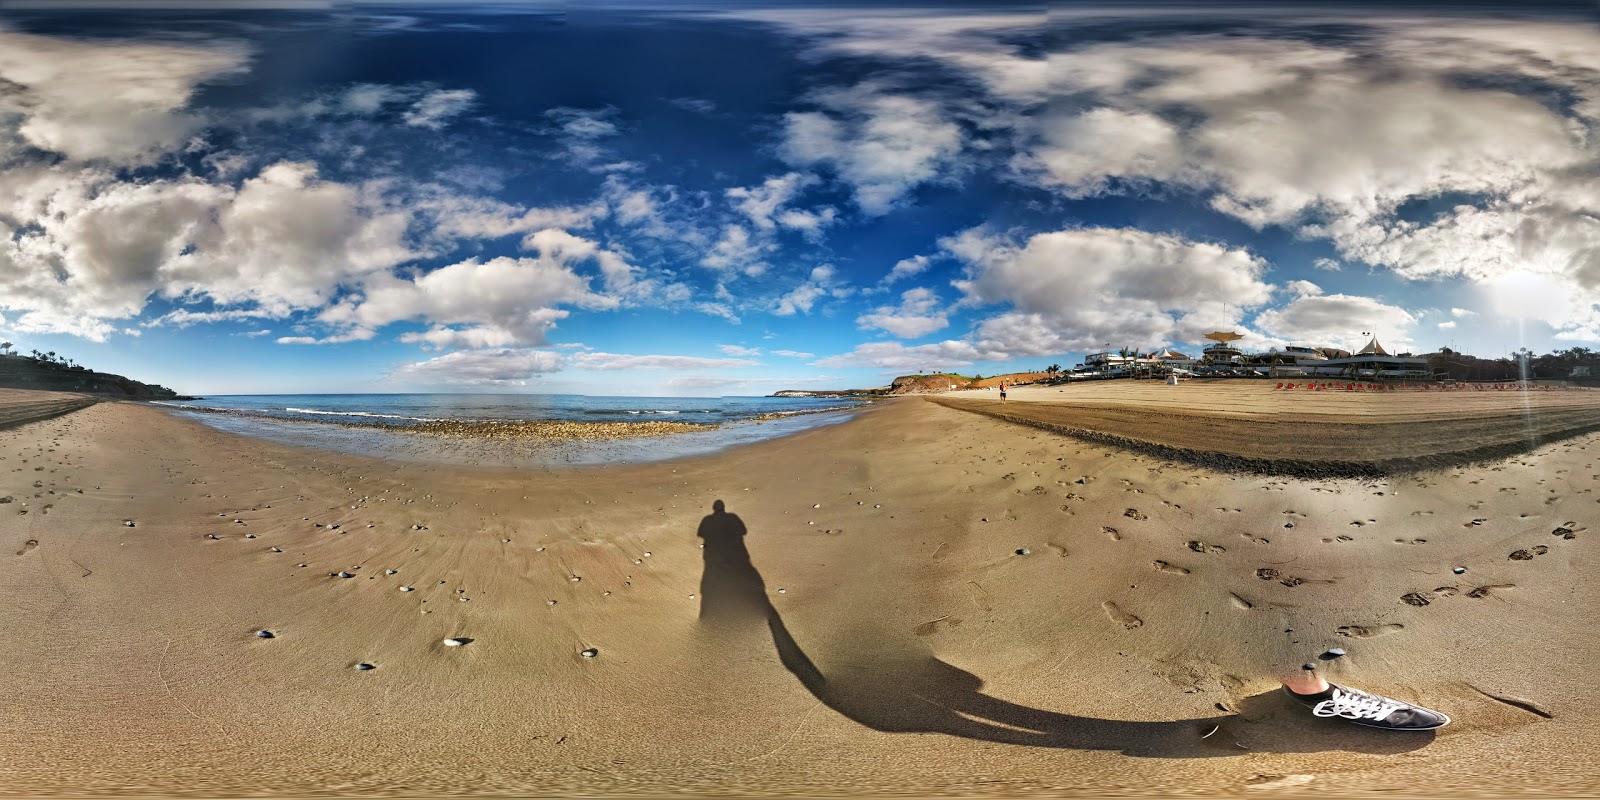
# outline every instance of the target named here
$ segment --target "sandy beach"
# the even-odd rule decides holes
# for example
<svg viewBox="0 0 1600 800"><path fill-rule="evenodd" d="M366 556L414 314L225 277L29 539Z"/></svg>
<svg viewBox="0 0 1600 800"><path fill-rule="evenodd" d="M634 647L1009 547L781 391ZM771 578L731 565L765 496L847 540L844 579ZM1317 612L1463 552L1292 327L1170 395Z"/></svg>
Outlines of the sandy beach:
<svg viewBox="0 0 1600 800"><path fill-rule="evenodd" d="M1591 668L1600 655L1591 529L1599 484L1596 392L1485 393L1448 407L1433 395L1274 394L1271 387L1138 386L1126 381L1068 389L1025 387L1002 410L991 392L877 402L850 421L701 457L627 466L517 469L384 461L233 436L148 405L113 401L0 429L0 664L0 794L555 794L1100 794L1593 795L1600 780ZM1287 458L1364 432L1413 450L1440 425L1468 425L1516 454L1376 477L1313 478L1225 471L995 418L997 412L1130 438L1159 425L1156 445ZM1280 696L1275 676L1336 646L1349 654L1325 664L1330 678L1427 704L1456 720L1438 733L1391 734L1313 717ZM3 408L64 398L19 392L0 395Z"/></svg>

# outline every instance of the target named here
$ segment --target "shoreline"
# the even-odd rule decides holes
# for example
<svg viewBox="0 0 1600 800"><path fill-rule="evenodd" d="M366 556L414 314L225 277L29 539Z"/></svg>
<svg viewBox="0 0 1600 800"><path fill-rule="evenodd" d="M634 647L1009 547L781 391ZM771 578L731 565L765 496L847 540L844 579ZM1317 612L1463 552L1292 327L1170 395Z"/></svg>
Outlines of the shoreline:
<svg viewBox="0 0 1600 800"><path fill-rule="evenodd" d="M844 421L863 410L865 405L767 413L716 423L649 420L633 421L482 419L411 419L412 424L395 424L372 419L289 418L241 409L152 403L163 411L231 434L300 447L419 463L497 465L512 467L573 466L656 462L709 454Z"/></svg>
<svg viewBox="0 0 1600 800"><path fill-rule="evenodd" d="M1372 478L1434 472L1503 460L1543 446L1600 431L1600 391L1573 390L1556 393L1512 392L1442 399L1430 394L1382 394L1301 398L1255 381L1169 387L1162 385L1130 386L1120 392L1096 386L1080 392L1040 387L1015 389L1008 403L981 396L942 396L929 399L944 406L1158 458L1224 471L1306 478Z"/></svg>
<svg viewBox="0 0 1600 800"><path fill-rule="evenodd" d="M0 579L15 601L1 612L0 749L15 754L0 794L410 794L460 791L551 794L824 793L1012 794L1129 792L1231 796L1284 779L1325 794L1478 792L1570 791L1595 784L1589 668L1600 648L1586 611L1599 599L1587 575L1600 565L1587 528L1600 435L1578 437L1493 465L1419 478L1283 480L1183 466L909 398L867 406L847 421L715 453L663 462L545 469L396 462L241 437L145 404L107 402L0 434ZM1439 707L1457 720L1437 735L1394 735L1313 718L1282 703L1273 672L1337 645L1350 655L1324 665L1330 678ZM1568 758L1522 759L1557 746ZM1495 697L1526 700L1547 716Z"/></svg>

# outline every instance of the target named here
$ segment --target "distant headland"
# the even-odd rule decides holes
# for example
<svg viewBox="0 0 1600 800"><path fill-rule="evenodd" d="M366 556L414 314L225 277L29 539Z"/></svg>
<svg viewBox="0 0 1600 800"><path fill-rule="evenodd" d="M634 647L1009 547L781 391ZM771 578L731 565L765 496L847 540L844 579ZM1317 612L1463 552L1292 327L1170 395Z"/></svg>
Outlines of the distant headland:
<svg viewBox="0 0 1600 800"><path fill-rule="evenodd" d="M0 388L23 389L94 394L126 399L151 400L194 399L162 386L143 383L123 376L91 370L52 352L46 353L35 351L28 355L12 352L10 342L5 342L0 345Z"/></svg>

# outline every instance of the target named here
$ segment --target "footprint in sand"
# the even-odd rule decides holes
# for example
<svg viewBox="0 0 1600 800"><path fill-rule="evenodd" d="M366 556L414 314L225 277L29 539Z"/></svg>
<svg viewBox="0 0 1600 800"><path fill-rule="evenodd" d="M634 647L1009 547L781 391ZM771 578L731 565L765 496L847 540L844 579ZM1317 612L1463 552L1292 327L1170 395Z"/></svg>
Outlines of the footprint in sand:
<svg viewBox="0 0 1600 800"><path fill-rule="evenodd" d="M1118 541L1122 538L1116 528L1108 527L1103 527L1103 532L1107 534L1113 541Z"/></svg>
<svg viewBox="0 0 1600 800"><path fill-rule="evenodd" d="M1053 542L1046 542L1047 547L1061 557L1066 557L1068 553L1067 549L1063 546Z"/></svg>
<svg viewBox="0 0 1600 800"><path fill-rule="evenodd" d="M1405 594L1401 598L1402 602L1415 607L1422 607L1430 604L1433 598L1433 594L1425 592L1413 592Z"/></svg>
<svg viewBox="0 0 1600 800"><path fill-rule="evenodd" d="M1123 625L1127 629L1134 629L1139 627L1144 623L1141 619L1123 610L1112 601L1104 601L1102 606L1109 618L1115 623Z"/></svg>
<svg viewBox="0 0 1600 800"><path fill-rule="evenodd" d="M1188 575L1191 571L1185 568L1179 567L1160 560L1153 561L1154 568L1158 571L1168 573L1182 575Z"/></svg>
<svg viewBox="0 0 1600 800"><path fill-rule="evenodd" d="M1239 594L1230 592L1229 595L1231 603L1237 608L1244 610L1251 610L1255 605Z"/></svg>
<svg viewBox="0 0 1600 800"><path fill-rule="evenodd" d="M1213 554L1226 552L1224 547L1216 545L1210 545L1198 540L1190 540L1185 545L1192 551L1198 553L1209 553Z"/></svg>
<svg viewBox="0 0 1600 800"><path fill-rule="evenodd" d="M1147 519L1147 516L1137 510L1132 508L1125 509L1124 516L1137 521L1142 521Z"/></svg>
<svg viewBox="0 0 1600 800"><path fill-rule="evenodd" d="M1341 636L1364 639L1382 636L1397 632L1404 629L1403 625L1395 623L1386 623L1367 626L1355 625L1342 626L1336 629L1336 633Z"/></svg>
<svg viewBox="0 0 1600 800"><path fill-rule="evenodd" d="M1549 552L1549 548L1544 545L1537 545L1528 549L1519 549L1509 554L1508 560L1526 561L1531 560L1536 556L1545 554Z"/></svg>
<svg viewBox="0 0 1600 800"><path fill-rule="evenodd" d="M1467 592L1468 598L1481 599L1487 597L1499 590L1515 588L1515 584L1495 584L1475 588Z"/></svg>
<svg viewBox="0 0 1600 800"><path fill-rule="evenodd" d="M16 555L20 556L37 547L39 543L37 539L31 539L26 541L22 548L16 552Z"/></svg>

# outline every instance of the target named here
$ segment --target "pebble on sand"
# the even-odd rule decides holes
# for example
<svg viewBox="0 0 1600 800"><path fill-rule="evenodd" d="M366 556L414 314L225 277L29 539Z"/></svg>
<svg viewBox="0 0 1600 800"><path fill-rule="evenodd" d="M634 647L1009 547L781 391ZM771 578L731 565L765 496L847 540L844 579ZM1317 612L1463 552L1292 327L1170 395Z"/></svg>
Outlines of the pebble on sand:
<svg viewBox="0 0 1600 800"><path fill-rule="evenodd" d="M1031 554L1031 550L1027 548L1019 548L1014 552L1018 555L1027 555Z"/></svg>
<svg viewBox="0 0 1600 800"><path fill-rule="evenodd" d="M363 662L355 665L354 669L361 671L364 671L376 669L375 665Z"/></svg>
<svg viewBox="0 0 1600 800"><path fill-rule="evenodd" d="M464 638L447 638L443 640L443 644L447 647L458 647L466 645L473 640Z"/></svg>
<svg viewBox="0 0 1600 800"><path fill-rule="evenodd" d="M385 574L390 575L396 574L397 570L391 569L387 569L386 571L385 569Z"/></svg>
<svg viewBox="0 0 1600 800"><path fill-rule="evenodd" d="M263 629L255 631L254 635L259 638L268 639L275 638L275 635L270 631Z"/></svg>
<svg viewBox="0 0 1600 800"><path fill-rule="evenodd" d="M399 591L404 592L409 592L413 591L413 587L407 586L399 587Z"/></svg>
<svg viewBox="0 0 1600 800"><path fill-rule="evenodd" d="M1324 660L1330 660L1342 657L1347 654L1344 649L1335 647L1336 648L1331 648L1324 652L1321 657Z"/></svg>
<svg viewBox="0 0 1600 800"><path fill-rule="evenodd" d="M1462 567L1456 567L1452 570L1454 574L1462 574L1466 572L1466 568Z"/></svg>
<svg viewBox="0 0 1600 800"><path fill-rule="evenodd" d="M352 578L355 576L353 574L345 571L341 571L336 573L336 577L343 578Z"/></svg>
<svg viewBox="0 0 1600 800"><path fill-rule="evenodd" d="M270 552L279 553L283 552L281 548L275 546L270 548L269 547Z"/></svg>
<svg viewBox="0 0 1600 800"><path fill-rule="evenodd" d="M588 648L580 652L581 656L585 658L593 658L597 656L599 652L597 648Z"/></svg>

